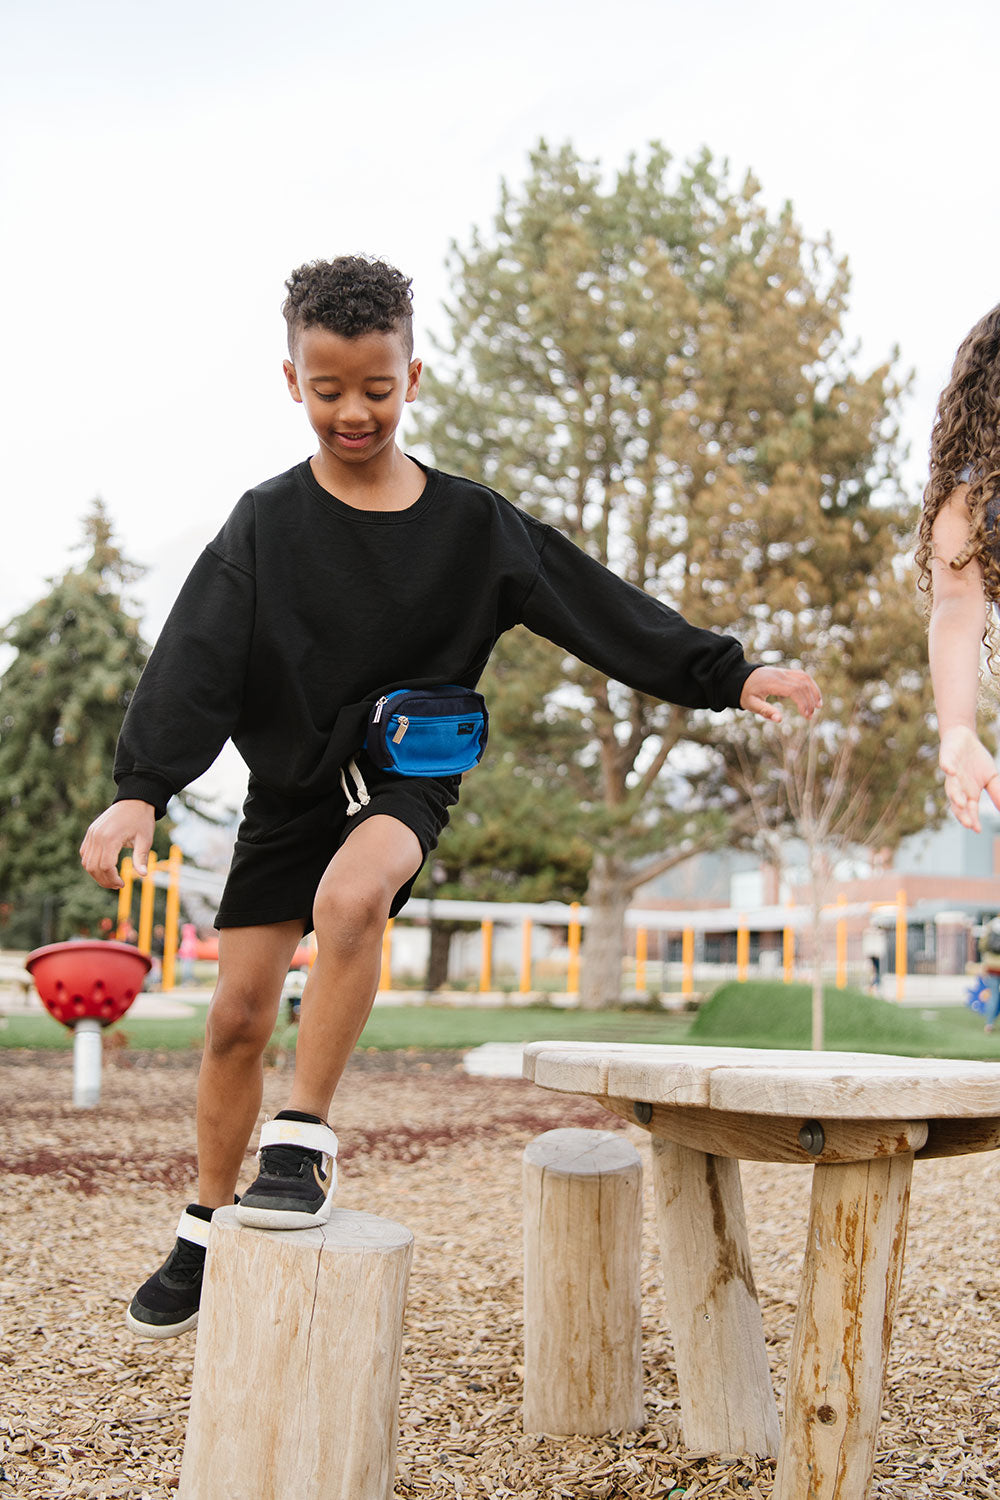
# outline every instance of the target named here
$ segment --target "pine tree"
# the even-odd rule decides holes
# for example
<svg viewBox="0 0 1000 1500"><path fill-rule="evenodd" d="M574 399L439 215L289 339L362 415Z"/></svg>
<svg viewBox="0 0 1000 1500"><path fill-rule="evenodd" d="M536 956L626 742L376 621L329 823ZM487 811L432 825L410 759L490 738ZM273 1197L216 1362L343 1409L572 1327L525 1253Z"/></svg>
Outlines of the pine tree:
<svg viewBox="0 0 1000 1500"><path fill-rule="evenodd" d="M858 374L841 328L850 277L828 242L807 242L788 207L770 215L752 177L735 187L707 154L679 170L658 144L607 181L597 166L541 144L520 193L503 186L493 231L454 251L450 341L422 384L422 433L437 464L486 481L563 530L590 554L697 623L738 636L751 660L803 665L822 682L827 724L862 731L883 756L870 795L889 797L905 767L913 786L894 824L895 837L923 824L937 806L921 624L901 562L915 509L899 488L895 414L902 388L890 364ZM619 994L624 910L637 887L691 852L751 833L755 821L737 791L736 735L765 763L769 737L749 716L697 714L654 702L555 652L558 688L546 693L545 718L566 736L563 761L579 790L578 826L593 848L584 954L584 1004L610 1003Z"/></svg>
<svg viewBox="0 0 1000 1500"><path fill-rule="evenodd" d="M115 896L98 888L80 868L78 849L89 822L113 798L112 763L121 719L147 656L138 618L124 592L144 571L127 560L115 544L112 526L102 501L95 500L83 523L85 562L52 581L48 593L4 626L1 638L16 654L0 680L0 939L8 946L24 946L65 938L85 929L95 932L102 917L115 915Z"/></svg>

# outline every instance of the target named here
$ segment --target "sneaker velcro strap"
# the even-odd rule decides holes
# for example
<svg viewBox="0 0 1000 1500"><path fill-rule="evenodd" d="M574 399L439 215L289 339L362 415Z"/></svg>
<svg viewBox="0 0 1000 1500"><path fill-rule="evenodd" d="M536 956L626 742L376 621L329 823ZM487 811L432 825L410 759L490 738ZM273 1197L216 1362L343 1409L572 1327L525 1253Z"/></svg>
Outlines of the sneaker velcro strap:
<svg viewBox="0 0 1000 1500"><path fill-rule="evenodd" d="M328 1125L287 1119L276 1119L265 1122L261 1129L260 1149L279 1145L296 1146L321 1152L332 1159L336 1159L338 1146L337 1136Z"/></svg>
<svg viewBox="0 0 1000 1500"><path fill-rule="evenodd" d="M191 1243L207 1248L211 1224L201 1219L185 1210L180 1217L176 1232L178 1238L183 1239Z"/></svg>

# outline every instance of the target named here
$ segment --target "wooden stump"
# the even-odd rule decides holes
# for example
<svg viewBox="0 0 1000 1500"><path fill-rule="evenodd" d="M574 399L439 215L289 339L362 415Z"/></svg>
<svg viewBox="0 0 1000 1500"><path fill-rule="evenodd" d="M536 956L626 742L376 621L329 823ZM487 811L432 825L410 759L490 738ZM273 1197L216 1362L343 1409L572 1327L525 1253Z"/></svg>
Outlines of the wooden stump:
<svg viewBox="0 0 1000 1500"><path fill-rule="evenodd" d="M618 1132L557 1128L540 1136L525 1149L523 1161L525 1365L523 1419L525 1432L591 1435L640 1428L644 1422L642 1390L640 1257L642 1204L640 1159L633 1145Z"/></svg>
<svg viewBox="0 0 1000 1500"><path fill-rule="evenodd" d="M774 1500L861 1500L867 1495L873 1467L892 1324L903 1264L913 1156L909 1154L872 1161L814 1168L811 1210L799 1305L793 1334L785 1401L785 1437L774 1488Z"/></svg>
<svg viewBox="0 0 1000 1500"><path fill-rule="evenodd" d="M684 1441L689 1448L711 1452L777 1456L781 1435L750 1258L738 1162L654 1137L652 1144L654 1181L665 1292L675 1354ZM804 1490L795 1499L802 1500L813 1492Z"/></svg>
<svg viewBox="0 0 1000 1500"><path fill-rule="evenodd" d="M190 1413L179 1489L180 1500L391 1500L394 1485L402 1325L413 1241L409 1229L371 1214L335 1209L328 1224L310 1230L266 1232L238 1225L232 1207L213 1217L199 1322Z"/></svg>

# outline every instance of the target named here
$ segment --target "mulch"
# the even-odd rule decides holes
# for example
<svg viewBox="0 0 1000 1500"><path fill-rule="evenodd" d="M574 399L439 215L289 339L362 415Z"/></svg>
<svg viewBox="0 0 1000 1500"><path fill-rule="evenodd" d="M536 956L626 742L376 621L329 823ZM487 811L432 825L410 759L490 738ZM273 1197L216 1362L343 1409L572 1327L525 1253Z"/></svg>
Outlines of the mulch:
<svg viewBox="0 0 1000 1500"><path fill-rule="evenodd" d="M648 1170L643 1250L644 1359L647 1424L643 1431L594 1439L523 1436L520 1424L522 1357L520 1173L523 1148L539 1132L559 1126L614 1128L612 1119L587 1101L560 1098L519 1080L468 1078L453 1055L358 1054L337 1095L334 1123L341 1140L340 1206L375 1212L408 1225L415 1236L403 1358L396 1497L639 1500L766 1500L773 1492L773 1463L753 1458L691 1453L680 1442L678 1398L659 1268ZM70 1058L1 1053L0 1169L4 1191L0 1246L0 1500L168 1500L177 1490L194 1353L193 1336L158 1343L134 1339L124 1327L123 1312L135 1288L161 1261L192 1183L196 1057L121 1053L108 1058L98 1110L72 1109ZM915 1171L905 1272L892 1347L872 1500L1000 1498L1000 1275L996 1224L1000 1154L919 1163ZM809 1173L803 1168L747 1163L742 1171L758 1288L780 1407L808 1209ZM288 1073L271 1066L265 1074L265 1109L272 1114L285 1102ZM648 1166L648 1137L624 1125L633 1139Z"/></svg>

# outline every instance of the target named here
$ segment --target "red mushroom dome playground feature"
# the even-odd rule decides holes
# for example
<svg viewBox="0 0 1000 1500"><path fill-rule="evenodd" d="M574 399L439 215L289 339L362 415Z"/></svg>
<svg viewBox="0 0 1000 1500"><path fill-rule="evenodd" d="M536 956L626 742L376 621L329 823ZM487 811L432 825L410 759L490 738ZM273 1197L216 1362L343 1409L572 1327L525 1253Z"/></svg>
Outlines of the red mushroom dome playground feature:
<svg viewBox="0 0 1000 1500"><path fill-rule="evenodd" d="M116 1022L128 1011L152 965L152 958L135 947L115 941L81 940L48 945L32 951L24 961L44 1006L55 1019L74 1032L74 1105L87 1108L97 1103L100 1096L101 1028Z"/></svg>

